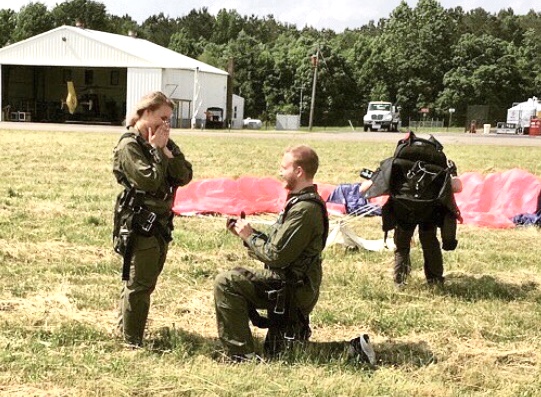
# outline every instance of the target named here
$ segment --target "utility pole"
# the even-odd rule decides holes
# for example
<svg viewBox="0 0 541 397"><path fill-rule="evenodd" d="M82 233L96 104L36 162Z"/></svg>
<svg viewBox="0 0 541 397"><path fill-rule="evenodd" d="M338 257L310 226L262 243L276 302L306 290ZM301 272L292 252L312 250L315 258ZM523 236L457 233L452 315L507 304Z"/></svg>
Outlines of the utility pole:
<svg viewBox="0 0 541 397"><path fill-rule="evenodd" d="M316 88L317 76L318 65L319 55L319 47L318 49L317 47L316 54L311 56L311 62L314 69L312 92L310 111L309 120L309 131L311 131L312 130L315 101Z"/></svg>
<svg viewBox="0 0 541 397"><path fill-rule="evenodd" d="M235 69L234 64L234 60L231 56L228 60L227 69L228 74L227 81L227 86L226 109L226 116L223 120L224 125L222 126L225 128L231 129L231 125L233 120L233 109L232 100L234 89L233 85Z"/></svg>

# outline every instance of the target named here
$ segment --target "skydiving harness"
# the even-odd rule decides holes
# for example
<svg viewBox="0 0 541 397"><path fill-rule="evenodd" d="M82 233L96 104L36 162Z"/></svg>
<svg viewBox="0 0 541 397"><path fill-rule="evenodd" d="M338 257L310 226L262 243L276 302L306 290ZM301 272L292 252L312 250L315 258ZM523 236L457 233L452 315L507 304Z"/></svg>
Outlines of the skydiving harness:
<svg viewBox="0 0 541 397"><path fill-rule="evenodd" d="M123 281L129 280L130 265L133 254L135 236L140 235L146 237L157 236L162 238L166 242L171 242L172 216L167 220L168 227L163 225L159 220L159 216L155 213L144 207L144 198L148 196L159 199L167 200L172 193L172 191L162 196L137 189L132 185L124 174L119 172L115 172L116 179L120 184L124 186L124 190L117 196L114 215L113 240L114 250L123 257L122 276ZM125 138L130 137L134 137L142 149L145 156L149 162L156 162L157 154L152 152L147 146L143 138L139 135L129 132L121 136L120 141Z"/></svg>
<svg viewBox="0 0 541 397"><path fill-rule="evenodd" d="M447 250L452 250L456 248L456 223L461 220L460 212L456 204L451 185L451 178L457 174L456 166L453 162L447 159L443 151L443 146L432 136L428 139L420 138L410 131L406 138L401 139L398 143L393 157L382 161L380 167L371 178L373 184L367 192L367 198L375 197L385 194L390 194L389 198L382 208L382 226L386 240L388 231L394 229L398 223L405 224L435 223L441 229L442 241L442 249Z"/></svg>
<svg viewBox="0 0 541 397"><path fill-rule="evenodd" d="M299 309L295 297L295 291L306 284L306 279L295 276L291 271L287 270L276 282L276 287L265 291L265 297L268 303L267 312L267 317L261 316L254 307L249 307L249 316L254 326L261 328L268 328L264 344L264 348L267 354L273 356L290 347L295 340L306 341L310 337L309 316L303 314ZM301 201L313 201L319 205L323 213L324 227L322 246L325 247L329 229L329 220L326 206L318 194L311 192L291 197L278 217L278 223L282 223L291 207ZM308 257L303 260L309 264L316 258Z"/></svg>

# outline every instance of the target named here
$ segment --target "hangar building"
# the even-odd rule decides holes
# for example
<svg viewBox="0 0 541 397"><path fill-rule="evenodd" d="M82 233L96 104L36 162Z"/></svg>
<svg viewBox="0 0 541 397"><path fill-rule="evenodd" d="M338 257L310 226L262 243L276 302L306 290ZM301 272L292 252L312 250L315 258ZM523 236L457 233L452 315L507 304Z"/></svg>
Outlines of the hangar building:
<svg viewBox="0 0 541 397"><path fill-rule="evenodd" d="M149 92L159 90L163 92L178 104L173 117L174 127L187 128L203 124L209 117L218 122L226 119L228 73L224 71L137 37L132 34L126 36L86 29L81 27L62 26L0 49L0 97L1 121L55 122L59 123L122 124L128 113L143 95ZM78 103L76 109L69 109L67 101L70 84L75 92Z"/></svg>

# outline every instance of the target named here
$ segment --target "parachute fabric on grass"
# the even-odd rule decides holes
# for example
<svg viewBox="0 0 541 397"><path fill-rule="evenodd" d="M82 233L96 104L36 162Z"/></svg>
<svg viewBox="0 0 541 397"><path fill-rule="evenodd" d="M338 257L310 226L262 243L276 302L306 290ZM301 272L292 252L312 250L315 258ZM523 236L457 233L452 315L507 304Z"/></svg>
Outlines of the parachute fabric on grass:
<svg viewBox="0 0 541 397"><path fill-rule="evenodd" d="M279 180L272 178L241 177L237 179L223 178L198 180L176 190L173 212L178 215L211 214L238 215L243 212L249 215L264 213L279 213L285 205L287 193ZM334 185L318 184L318 192L325 201L334 188ZM333 206L329 210L335 212L344 212L343 206Z"/></svg>
<svg viewBox="0 0 541 397"><path fill-rule="evenodd" d="M536 211L537 207L538 196L541 189L541 181L538 177L523 170L516 168L507 171L485 175L475 172L464 173L458 177L462 180L463 191L454 195L463 219L463 224L468 224L493 228L510 228L515 226L512 219L515 215L525 213L532 213Z"/></svg>
<svg viewBox="0 0 541 397"><path fill-rule="evenodd" d="M507 171L485 175L475 172L465 173L459 176L463 184L463 191L454 195L463 219L463 224L467 224L495 228L513 228L512 217L519 214L536 212L537 208L537 200L541 187L541 180L536 176L520 169L513 169ZM284 206L287 192L282 186L282 182L274 178L241 177L237 179L220 178L195 181L177 190L174 202L173 211L178 215L211 214L238 215L243 211L247 214L270 213L278 213ZM326 184L318 184L318 191L325 201L337 186ZM326 203L330 214L345 214L345 208L342 204ZM370 203L383 205L387 197L383 196L370 200Z"/></svg>
<svg viewBox="0 0 541 397"><path fill-rule="evenodd" d="M359 237L347 224L347 222L339 221L331 230L328 236L326 244L327 247L336 244L342 245L350 249L359 249L361 248L365 250L379 252L385 250L394 250L395 246L392 238L388 236L387 240L382 239L374 240L370 240Z"/></svg>

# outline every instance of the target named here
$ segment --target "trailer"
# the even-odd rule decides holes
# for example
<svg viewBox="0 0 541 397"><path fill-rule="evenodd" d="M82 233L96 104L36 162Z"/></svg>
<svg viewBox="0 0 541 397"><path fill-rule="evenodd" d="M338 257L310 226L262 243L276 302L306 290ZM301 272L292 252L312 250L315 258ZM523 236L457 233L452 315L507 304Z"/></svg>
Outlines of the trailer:
<svg viewBox="0 0 541 397"><path fill-rule="evenodd" d="M521 135L530 133L531 120L537 118L541 118L541 104L536 97L531 97L527 101L519 103L513 103L512 107L508 109L506 122L497 122L496 134L516 134Z"/></svg>

